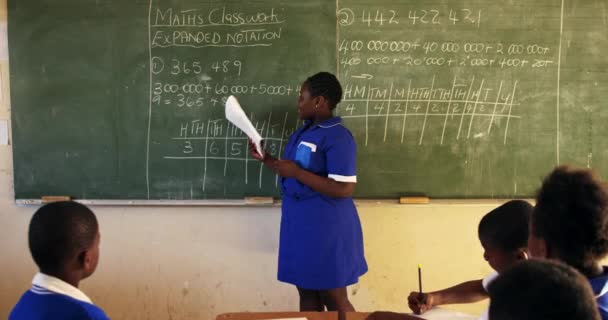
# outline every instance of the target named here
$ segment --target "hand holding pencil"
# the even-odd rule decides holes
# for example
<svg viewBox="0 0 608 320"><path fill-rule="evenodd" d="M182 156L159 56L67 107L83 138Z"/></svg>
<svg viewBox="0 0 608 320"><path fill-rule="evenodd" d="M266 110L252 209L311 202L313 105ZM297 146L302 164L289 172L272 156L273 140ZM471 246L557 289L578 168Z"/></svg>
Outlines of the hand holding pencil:
<svg viewBox="0 0 608 320"><path fill-rule="evenodd" d="M430 294L426 294L422 292L422 266L420 263L418 266L418 278L419 292L411 292L408 298L408 305L412 311L416 314L421 314L427 311L433 307L433 296Z"/></svg>
<svg viewBox="0 0 608 320"><path fill-rule="evenodd" d="M409 293L408 300L408 305L411 310L416 314L421 314L429 310L434 306L433 301L434 303L434 298L432 294L428 293L422 293L416 291Z"/></svg>

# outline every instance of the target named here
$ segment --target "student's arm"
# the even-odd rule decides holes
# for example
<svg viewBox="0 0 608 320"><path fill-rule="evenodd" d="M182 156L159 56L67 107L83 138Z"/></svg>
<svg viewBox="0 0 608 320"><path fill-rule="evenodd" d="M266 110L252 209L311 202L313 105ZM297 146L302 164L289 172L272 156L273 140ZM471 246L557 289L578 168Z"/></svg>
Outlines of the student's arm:
<svg viewBox="0 0 608 320"><path fill-rule="evenodd" d="M354 191L355 183L345 182L341 182L325 177L320 176L299 167L295 162L288 160L276 160L274 163L274 169L276 173L283 177L293 177L302 183L310 187L315 191L327 196L338 198L351 196Z"/></svg>
<svg viewBox="0 0 608 320"><path fill-rule="evenodd" d="M264 165L283 177L293 177L312 188L315 191L328 196L335 197L350 197L354 191L355 183L338 182L332 179L320 176L299 167L295 162L288 160L278 160L267 153L263 156L258 153L254 145L250 139L249 144L250 155L257 160L262 161Z"/></svg>
<svg viewBox="0 0 608 320"><path fill-rule="evenodd" d="M299 167L295 162L284 160L275 161L275 172L282 176L295 178L315 191L324 195L336 198L351 197L354 191L356 182L356 146L351 134L347 131L343 131L330 138L324 145L322 150L316 152L323 152L325 156L327 176L319 176L314 173Z"/></svg>
<svg viewBox="0 0 608 320"><path fill-rule="evenodd" d="M484 299L489 296L483 287L481 279L465 282L449 288L433 292L425 293L420 297L418 292L411 292L408 298L408 305L413 312L417 314L423 313L435 306L447 304L470 303L476 302Z"/></svg>
<svg viewBox="0 0 608 320"><path fill-rule="evenodd" d="M249 140L249 145L250 155L257 160L262 161L264 165L283 177L293 177L312 188L315 191L325 195L338 198L339 197L350 197L354 191L355 183L339 182L332 179L320 176L299 167L295 162L288 160L278 160L267 153L263 156L258 153L253 143Z"/></svg>

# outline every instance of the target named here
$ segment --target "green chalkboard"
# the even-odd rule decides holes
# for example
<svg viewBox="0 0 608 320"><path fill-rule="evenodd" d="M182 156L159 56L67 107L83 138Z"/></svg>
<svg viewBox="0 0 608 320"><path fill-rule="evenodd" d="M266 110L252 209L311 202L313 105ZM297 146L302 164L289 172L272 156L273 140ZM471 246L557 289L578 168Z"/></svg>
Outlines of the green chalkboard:
<svg viewBox="0 0 608 320"><path fill-rule="evenodd" d="M557 163L570 163L608 173L605 119L608 115L602 108L608 98L608 42L606 5L600 2L567 0L513 1L466 0L451 1L391 0L376 1L192 0L36 0L8 0L8 7L15 192L16 199L38 198L44 195L67 195L82 199L237 199L249 196L280 196L277 177L247 155L246 138L223 118L223 103L229 94L235 94L265 139L270 153L280 155L288 137L299 124L295 107L300 82L321 69L337 73L346 92L337 112L354 134L358 147L358 173L357 198L381 198L416 192L442 198L491 198L533 195L543 176Z"/></svg>

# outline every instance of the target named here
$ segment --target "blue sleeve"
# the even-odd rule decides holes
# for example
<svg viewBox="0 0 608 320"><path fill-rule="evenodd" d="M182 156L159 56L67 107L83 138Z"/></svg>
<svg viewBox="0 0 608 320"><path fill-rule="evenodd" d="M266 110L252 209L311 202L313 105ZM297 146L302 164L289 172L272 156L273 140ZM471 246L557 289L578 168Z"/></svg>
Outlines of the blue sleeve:
<svg viewBox="0 0 608 320"><path fill-rule="evenodd" d="M326 159L328 178L341 182L349 182L356 183L356 145L353 137L348 131L344 131L343 133L333 139L326 150Z"/></svg>

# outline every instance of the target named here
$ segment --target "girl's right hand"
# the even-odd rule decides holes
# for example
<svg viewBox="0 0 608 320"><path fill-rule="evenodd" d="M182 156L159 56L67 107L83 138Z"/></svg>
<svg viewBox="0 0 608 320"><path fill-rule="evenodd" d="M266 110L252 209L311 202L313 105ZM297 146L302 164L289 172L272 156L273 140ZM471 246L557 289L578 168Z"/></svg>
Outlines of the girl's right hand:
<svg viewBox="0 0 608 320"><path fill-rule="evenodd" d="M428 293L411 292L408 298L408 305L411 310L416 314L421 314L427 311L433 307L434 298L432 294Z"/></svg>

